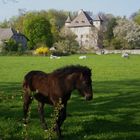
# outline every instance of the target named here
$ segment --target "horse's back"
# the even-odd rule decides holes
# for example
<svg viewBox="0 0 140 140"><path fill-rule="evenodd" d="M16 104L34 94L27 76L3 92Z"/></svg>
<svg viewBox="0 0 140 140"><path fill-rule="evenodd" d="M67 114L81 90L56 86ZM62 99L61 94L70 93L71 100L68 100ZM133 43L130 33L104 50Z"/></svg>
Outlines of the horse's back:
<svg viewBox="0 0 140 140"><path fill-rule="evenodd" d="M32 85L34 77L43 77L47 74L45 72L36 70L34 70L29 72L24 76L23 87L24 89L28 87L32 90L33 90L33 85Z"/></svg>

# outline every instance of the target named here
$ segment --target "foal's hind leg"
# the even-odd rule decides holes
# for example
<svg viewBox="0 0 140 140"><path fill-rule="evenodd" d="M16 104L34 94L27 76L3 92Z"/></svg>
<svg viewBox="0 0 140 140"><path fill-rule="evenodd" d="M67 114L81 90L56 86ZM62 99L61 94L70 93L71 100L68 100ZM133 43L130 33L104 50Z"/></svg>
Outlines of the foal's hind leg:
<svg viewBox="0 0 140 140"><path fill-rule="evenodd" d="M40 116L40 120L42 124L43 129L46 130L47 130L47 124L45 123L44 112L44 103L40 102L38 102L38 111Z"/></svg>
<svg viewBox="0 0 140 140"><path fill-rule="evenodd" d="M24 94L24 102L23 106L24 118L24 124L27 124L28 120L28 116L29 106L30 105L32 100L32 95L31 97L30 93L26 92Z"/></svg>

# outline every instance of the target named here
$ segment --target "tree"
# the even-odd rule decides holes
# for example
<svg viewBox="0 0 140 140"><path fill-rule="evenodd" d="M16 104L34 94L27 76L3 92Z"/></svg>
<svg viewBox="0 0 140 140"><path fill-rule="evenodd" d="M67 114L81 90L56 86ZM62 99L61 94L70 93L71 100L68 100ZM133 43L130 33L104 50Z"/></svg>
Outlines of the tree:
<svg viewBox="0 0 140 140"><path fill-rule="evenodd" d="M14 26L15 29L18 30L23 33L24 31L23 26L24 28L23 24L25 17L25 15L20 15L16 20L13 26Z"/></svg>
<svg viewBox="0 0 140 140"><path fill-rule="evenodd" d="M140 8L138 11L131 14L130 19L131 20L132 20L139 25L140 25Z"/></svg>
<svg viewBox="0 0 140 140"><path fill-rule="evenodd" d="M4 21L0 23L0 27L2 28L6 28L10 27L10 25L9 21L5 20Z"/></svg>
<svg viewBox="0 0 140 140"><path fill-rule="evenodd" d="M62 28L60 34L60 40L54 44L55 49L56 47L56 52L60 54L71 54L76 53L79 47L78 42L76 40L76 36L70 29L66 28Z"/></svg>
<svg viewBox="0 0 140 140"><path fill-rule="evenodd" d="M4 50L8 52L15 51L19 50L18 49L18 45L15 40L11 39L7 40L7 42L5 42Z"/></svg>
<svg viewBox="0 0 140 140"><path fill-rule="evenodd" d="M37 13L28 13L28 15L27 13L23 22L24 30L25 35L28 37L29 41L29 45L30 49L36 48L38 43L41 43L45 44L49 47L51 47L53 43L53 37L51 31L51 26L49 22L45 17L41 16Z"/></svg>
<svg viewBox="0 0 140 140"><path fill-rule="evenodd" d="M116 27L114 29L114 33L115 37L120 39L123 40L124 40L124 47L122 48L129 48L131 49L136 48L140 46L140 26L138 25L134 22L123 18L124 19L120 19L116 22L118 23Z"/></svg>
<svg viewBox="0 0 140 140"><path fill-rule="evenodd" d="M134 21L138 24L140 25L140 9L136 14L135 18L134 16Z"/></svg>
<svg viewBox="0 0 140 140"><path fill-rule="evenodd" d="M58 10L51 9L47 11L47 17L50 22L51 23L55 24L58 28L62 28L64 26L65 22L66 18L67 20L67 16L68 14L66 13L69 13L61 10L60 11Z"/></svg>
<svg viewBox="0 0 140 140"><path fill-rule="evenodd" d="M23 53L25 51L25 47L24 49L21 43L17 43L14 39L10 39L6 41L5 41L2 47L2 51L5 52L14 52Z"/></svg>
<svg viewBox="0 0 140 140"><path fill-rule="evenodd" d="M101 13L102 16L104 20L103 24L104 22L104 26L102 27L104 27L103 32L104 33L103 38L103 47L112 48L111 42L114 38L114 35L113 30L117 24L116 20L117 22L117 20L113 15L109 14L105 14Z"/></svg>
<svg viewBox="0 0 140 140"><path fill-rule="evenodd" d="M104 33L105 40L108 40L110 42L114 37L113 28L117 25L116 18L111 18L108 22L107 26L106 29L107 27L105 34Z"/></svg>
<svg viewBox="0 0 140 140"><path fill-rule="evenodd" d="M59 32L64 25L65 23L65 21L67 17L67 12L63 11L56 10L52 9L48 10L46 13L45 11L46 15L46 16L50 22L51 26L51 31L53 35L54 39L54 42L56 42L60 39Z"/></svg>

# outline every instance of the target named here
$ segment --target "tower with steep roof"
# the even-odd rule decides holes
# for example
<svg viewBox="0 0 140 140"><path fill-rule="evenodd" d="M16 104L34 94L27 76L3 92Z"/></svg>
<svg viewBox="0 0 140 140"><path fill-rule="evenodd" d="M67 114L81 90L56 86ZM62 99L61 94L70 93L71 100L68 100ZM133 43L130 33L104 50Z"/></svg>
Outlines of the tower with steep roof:
<svg viewBox="0 0 140 140"><path fill-rule="evenodd" d="M68 27L69 27L69 26L71 23L71 19L70 14L69 14L65 22L65 26Z"/></svg>

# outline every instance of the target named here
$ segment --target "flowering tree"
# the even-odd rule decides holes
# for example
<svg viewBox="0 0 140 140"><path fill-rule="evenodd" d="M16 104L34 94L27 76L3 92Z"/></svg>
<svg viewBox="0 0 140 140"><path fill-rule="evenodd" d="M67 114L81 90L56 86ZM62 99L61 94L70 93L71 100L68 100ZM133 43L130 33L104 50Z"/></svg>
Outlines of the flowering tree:
<svg viewBox="0 0 140 140"><path fill-rule="evenodd" d="M140 47L140 26L135 23L135 22L125 19L119 19L117 22L117 26L115 27L113 33L114 31L114 36L117 38L124 39L122 40L127 41L129 46L126 47L133 49L131 48L136 48Z"/></svg>

